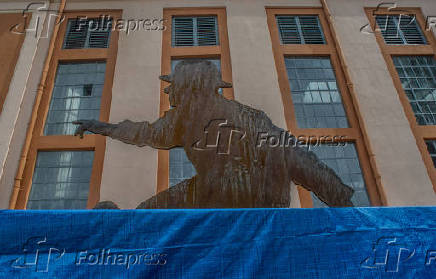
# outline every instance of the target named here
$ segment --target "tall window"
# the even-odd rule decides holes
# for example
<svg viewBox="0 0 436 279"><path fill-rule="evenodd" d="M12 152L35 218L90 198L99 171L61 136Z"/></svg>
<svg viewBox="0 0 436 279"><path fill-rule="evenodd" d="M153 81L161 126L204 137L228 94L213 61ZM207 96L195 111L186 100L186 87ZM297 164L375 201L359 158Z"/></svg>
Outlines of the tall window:
<svg viewBox="0 0 436 279"><path fill-rule="evenodd" d="M23 188L19 193L16 205L17 209L25 208L32 209L77 209L92 208L99 200L99 191L105 147L105 137L87 133L82 140L73 136L76 126L71 123L79 119L108 121L113 77L117 48L118 32L111 32L111 22L121 15L117 12L104 12L108 17L100 17L101 12L81 12L80 14L66 13L66 19L62 24L59 30L42 99L37 110L37 118L33 133L29 152L24 172Z"/></svg>
<svg viewBox="0 0 436 279"><path fill-rule="evenodd" d="M306 143L319 159L335 170L344 183L352 187L356 191L351 201L358 206L380 205L381 199L377 188L356 114L340 63L336 48L322 9L268 9L267 13L274 54L281 92L287 126L291 133ZM302 207L321 207L325 205L312 194L298 186Z"/></svg>
<svg viewBox="0 0 436 279"><path fill-rule="evenodd" d="M193 59L203 59L208 60L215 64L221 72L223 80L231 82L231 73L226 21L226 11L222 8L212 8L208 9L196 8L191 9L164 9L164 19L171 24L163 33L162 61L162 74L170 74L179 61ZM168 151L158 150L158 181L157 192L161 191L195 175L196 173L195 169L187 157L186 153L182 147L178 147ZM162 82L161 91L161 98L160 109L161 115L171 107L168 100L168 95L163 93L163 89L168 85ZM229 89L220 89L218 92L227 98L233 99L233 91L230 87Z"/></svg>
<svg viewBox="0 0 436 279"><path fill-rule="evenodd" d="M399 77L403 88L409 101L418 125L436 125L436 59L432 56L393 56L392 58Z"/></svg>
<svg viewBox="0 0 436 279"><path fill-rule="evenodd" d="M425 28L425 21L419 8L405 8L399 11L383 9L367 8L366 12L371 25L374 29L376 38L391 74L400 99L414 135L434 188L436 190L435 148L436 138L436 64L435 51L436 45L433 33Z"/></svg>

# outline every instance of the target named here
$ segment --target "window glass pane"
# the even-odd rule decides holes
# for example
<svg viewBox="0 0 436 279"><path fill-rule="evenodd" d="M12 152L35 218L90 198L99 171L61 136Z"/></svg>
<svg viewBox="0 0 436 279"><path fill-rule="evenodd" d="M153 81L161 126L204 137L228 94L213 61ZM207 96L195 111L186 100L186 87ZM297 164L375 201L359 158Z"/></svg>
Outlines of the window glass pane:
<svg viewBox="0 0 436 279"><path fill-rule="evenodd" d="M198 17L173 17L172 24L172 46L208 46L219 45L218 34L217 16L200 16Z"/></svg>
<svg viewBox="0 0 436 279"><path fill-rule="evenodd" d="M94 155L94 151L39 151L37 158L32 183L31 191L27 205L27 209L85 209L87 204L92 167Z"/></svg>
<svg viewBox="0 0 436 279"><path fill-rule="evenodd" d="M345 111L342 102L340 93L337 86L335 74L330 61L329 57L285 57L285 63L288 75L297 122L300 128L345 128L349 127Z"/></svg>
<svg viewBox="0 0 436 279"><path fill-rule="evenodd" d="M415 15L407 15L404 14L400 15L377 15L376 20L378 27L384 39L386 44L395 45L413 45L426 44L426 40L424 36L418 23Z"/></svg>
<svg viewBox="0 0 436 279"><path fill-rule="evenodd" d="M169 152L171 154L169 155L170 159L169 168L169 185L173 186L182 181L190 178L196 175L196 171L194 167L188 158L183 147L172 148ZM185 60L190 60L188 59L175 59L171 61L171 67L173 72L175 67L180 61ZM218 70L220 70L220 59L203 59L211 62L217 66ZM220 88L218 92L222 95L222 89Z"/></svg>
<svg viewBox="0 0 436 279"><path fill-rule="evenodd" d="M275 17L277 22L280 38L282 44L325 44L325 40L321 26L318 16L314 15L299 16L285 15L279 15Z"/></svg>
<svg viewBox="0 0 436 279"><path fill-rule="evenodd" d="M183 148L179 147L178 148L174 148L170 150L169 159L169 186L173 186L186 179L188 179L196 175L196 171L194 167L188 158Z"/></svg>
<svg viewBox="0 0 436 279"><path fill-rule="evenodd" d="M433 56L394 56L393 59L394 63L399 75L404 90L408 98L418 124L421 125L436 125L436 61Z"/></svg>
<svg viewBox="0 0 436 279"><path fill-rule="evenodd" d="M436 169L436 140L426 140L425 143L426 141L427 148L432 160L435 167Z"/></svg>
<svg viewBox="0 0 436 279"><path fill-rule="evenodd" d="M100 104L104 81L106 64L103 62L94 62L90 63L60 63L58 67L49 110L45 124L44 135L70 135L74 133L76 126L70 122L80 119L86 120L93 119L99 119L100 111Z"/></svg>
<svg viewBox="0 0 436 279"><path fill-rule="evenodd" d="M369 199L366 190L365 182L363 176L360 166L359 159L355 147L355 143L340 143L333 145L323 144L315 146L310 146L310 150L314 152L322 162L323 162L335 171L338 176L342 179L343 183L353 188L355 192L352 198L352 201L355 206L370 206ZM326 205L322 202L312 193L313 203L314 207L326 207Z"/></svg>

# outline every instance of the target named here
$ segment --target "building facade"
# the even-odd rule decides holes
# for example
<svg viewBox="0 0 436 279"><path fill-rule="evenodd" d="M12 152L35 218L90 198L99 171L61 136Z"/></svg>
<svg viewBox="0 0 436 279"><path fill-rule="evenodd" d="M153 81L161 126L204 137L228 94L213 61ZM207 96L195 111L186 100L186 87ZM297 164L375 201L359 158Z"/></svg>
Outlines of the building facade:
<svg viewBox="0 0 436 279"><path fill-rule="evenodd" d="M276 125L289 131L311 147L318 157L335 170L344 182L355 189L354 203L359 206L389 206L436 205L436 39L436 3L432 0L397 0L395 4L369 0L207 0L175 1L149 0L97 1L77 0L32 2L1 0L0 5L0 55L2 72L0 78L0 208L23 209L70 209L92 208L98 201L112 200L122 208L133 208L149 197L195 174L195 170L181 148L166 151L128 145L102 136L86 134L83 139L73 136L75 127L71 122L78 119L97 119L114 123L125 120L153 122L170 109L167 95L162 92L166 84L157 77L162 74L169 74L180 59L209 59L220 69L223 80L233 83L233 88L222 88L223 96L264 111ZM291 207L323 207L321 202L297 185L290 185L292 198Z"/></svg>

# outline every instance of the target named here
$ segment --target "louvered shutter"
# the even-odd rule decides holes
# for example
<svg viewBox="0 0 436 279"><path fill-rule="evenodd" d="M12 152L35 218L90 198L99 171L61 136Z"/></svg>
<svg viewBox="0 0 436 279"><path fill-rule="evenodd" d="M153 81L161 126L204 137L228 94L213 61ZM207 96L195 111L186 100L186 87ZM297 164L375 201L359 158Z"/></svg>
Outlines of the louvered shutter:
<svg viewBox="0 0 436 279"><path fill-rule="evenodd" d="M386 44L395 45L413 45L426 44L426 41L420 28L417 23L416 19L414 15L376 15L376 21Z"/></svg>
<svg viewBox="0 0 436 279"><path fill-rule="evenodd" d="M112 21L106 18L103 20L99 19L92 22L90 26L91 26L89 33L88 47L91 48L108 48L109 43L109 39L112 27Z"/></svg>
<svg viewBox="0 0 436 279"><path fill-rule="evenodd" d="M84 48L86 42L88 29L88 21L84 27L84 23L80 24L80 20L76 19L68 20L68 24L66 36L64 42L64 49L73 49Z"/></svg>
<svg viewBox="0 0 436 279"><path fill-rule="evenodd" d="M301 44L301 38L298 29L295 16L277 16L277 22L279 30L281 40L282 44Z"/></svg>
<svg viewBox="0 0 436 279"><path fill-rule="evenodd" d="M206 17L173 17L172 32L172 46L211 46L219 44L218 38L218 34L217 19L215 16L210 16Z"/></svg>
<svg viewBox="0 0 436 279"><path fill-rule="evenodd" d="M64 42L64 49L70 49L93 48L108 48L111 30L112 28L112 23L111 19L105 18L95 18L91 19L73 19L69 20L66 34Z"/></svg>
<svg viewBox="0 0 436 279"><path fill-rule="evenodd" d="M318 16L314 15L302 16L278 15L276 19L282 44L325 44L325 40Z"/></svg>
<svg viewBox="0 0 436 279"><path fill-rule="evenodd" d="M403 18L397 17L400 25L400 28L403 34L404 38L408 45L409 44L426 44L426 41L421 31L420 27L419 27L415 16L411 17L409 17Z"/></svg>
<svg viewBox="0 0 436 279"><path fill-rule="evenodd" d="M321 27L319 21L318 16L299 16L298 19L300 23L302 36L304 39L305 44L323 44L325 43Z"/></svg>
<svg viewBox="0 0 436 279"><path fill-rule="evenodd" d="M217 37L218 39L217 32L217 26L216 17L197 17L197 31L198 45L201 46L205 46L216 45L218 44Z"/></svg>
<svg viewBox="0 0 436 279"><path fill-rule="evenodd" d="M172 28L173 32L173 46L193 46L194 44L194 29L193 18L177 17L176 16L173 20Z"/></svg>

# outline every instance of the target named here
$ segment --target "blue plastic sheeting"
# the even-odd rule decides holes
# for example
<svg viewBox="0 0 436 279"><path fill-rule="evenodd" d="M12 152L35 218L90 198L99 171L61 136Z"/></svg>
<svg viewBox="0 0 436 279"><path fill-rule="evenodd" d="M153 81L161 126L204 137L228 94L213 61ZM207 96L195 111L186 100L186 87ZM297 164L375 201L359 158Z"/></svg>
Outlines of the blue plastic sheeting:
<svg viewBox="0 0 436 279"><path fill-rule="evenodd" d="M405 208L292 209L204 210L135 210L53 211L0 211L0 278L207 278L395 278L436 278L436 208L422 207Z"/></svg>

